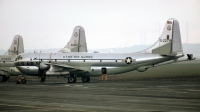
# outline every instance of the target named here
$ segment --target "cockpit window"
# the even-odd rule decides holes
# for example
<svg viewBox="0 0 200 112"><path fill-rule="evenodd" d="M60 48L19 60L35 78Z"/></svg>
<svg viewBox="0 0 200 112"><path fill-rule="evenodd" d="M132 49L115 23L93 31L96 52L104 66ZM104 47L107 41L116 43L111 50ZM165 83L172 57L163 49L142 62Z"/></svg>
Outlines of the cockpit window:
<svg viewBox="0 0 200 112"><path fill-rule="evenodd" d="M18 55L15 60L16 61L19 59L20 55Z"/></svg>
<svg viewBox="0 0 200 112"><path fill-rule="evenodd" d="M14 60L16 61L22 59L21 55L17 56L18 57Z"/></svg>

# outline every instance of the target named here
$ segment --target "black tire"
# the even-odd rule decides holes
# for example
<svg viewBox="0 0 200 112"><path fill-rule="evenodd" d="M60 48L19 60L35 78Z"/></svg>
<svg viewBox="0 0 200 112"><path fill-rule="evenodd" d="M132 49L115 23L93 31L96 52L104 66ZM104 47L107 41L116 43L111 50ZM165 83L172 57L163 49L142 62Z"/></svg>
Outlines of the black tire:
<svg viewBox="0 0 200 112"><path fill-rule="evenodd" d="M68 80L69 83L75 83L77 81L76 77L69 77Z"/></svg>
<svg viewBox="0 0 200 112"><path fill-rule="evenodd" d="M22 84L26 84L26 80L24 79L22 79L21 82Z"/></svg>
<svg viewBox="0 0 200 112"><path fill-rule="evenodd" d="M41 82L45 82L46 78L47 77L43 76L41 78Z"/></svg>
<svg viewBox="0 0 200 112"><path fill-rule="evenodd" d="M83 76L82 78L82 82L90 82L90 77L88 76Z"/></svg>
<svg viewBox="0 0 200 112"><path fill-rule="evenodd" d="M10 76L7 76L3 75L2 77L2 81L6 81L10 79Z"/></svg>

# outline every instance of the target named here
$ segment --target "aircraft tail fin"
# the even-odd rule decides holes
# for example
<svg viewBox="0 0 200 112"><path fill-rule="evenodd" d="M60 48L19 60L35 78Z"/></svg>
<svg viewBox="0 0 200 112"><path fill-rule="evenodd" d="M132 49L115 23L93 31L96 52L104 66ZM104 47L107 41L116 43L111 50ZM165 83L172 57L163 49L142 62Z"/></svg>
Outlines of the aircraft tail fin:
<svg viewBox="0 0 200 112"><path fill-rule="evenodd" d="M166 23L162 33L161 35L155 44L149 48L140 52L141 53L149 53L165 55L173 55L171 56L181 53L183 53L182 47L181 36L180 32L179 23L176 19L171 18L169 19L168 19Z"/></svg>
<svg viewBox="0 0 200 112"><path fill-rule="evenodd" d="M59 51L60 52L66 52L66 50L71 50L71 52L87 52L87 46L85 32L84 28L81 26L76 26L73 31L72 35L69 42L68 43L64 48Z"/></svg>
<svg viewBox="0 0 200 112"><path fill-rule="evenodd" d="M10 47L6 53L6 55L11 55L15 54L18 55L22 53L24 53L24 47L23 40L22 36L18 35L16 35L13 39L12 43Z"/></svg>

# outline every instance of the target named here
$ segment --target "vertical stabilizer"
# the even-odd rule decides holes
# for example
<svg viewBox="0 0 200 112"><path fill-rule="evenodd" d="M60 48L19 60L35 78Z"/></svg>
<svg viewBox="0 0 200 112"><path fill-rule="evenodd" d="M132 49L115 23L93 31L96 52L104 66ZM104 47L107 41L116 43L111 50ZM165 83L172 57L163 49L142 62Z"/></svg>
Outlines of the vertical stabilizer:
<svg viewBox="0 0 200 112"><path fill-rule="evenodd" d="M9 55L14 55L14 54L18 55L22 53L24 53L24 47L23 40L22 36L18 35L16 35L13 40L11 45L6 54Z"/></svg>
<svg viewBox="0 0 200 112"><path fill-rule="evenodd" d="M168 19L165 25L162 33L158 40L154 45L147 49L139 53L149 53L165 55L175 55L179 53L182 53L183 52L182 47L181 37L180 33L179 22L176 20L172 18L170 19Z"/></svg>
<svg viewBox="0 0 200 112"><path fill-rule="evenodd" d="M71 37L70 40L66 46L61 50L58 52L65 52L66 49L70 49L72 53L73 52L87 52L87 45L86 41L85 32L84 28L80 26L76 26L74 29Z"/></svg>
<svg viewBox="0 0 200 112"><path fill-rule="evenodd" d="M182 53L183 52L182 47L181 34L180 33L179 22L176 20L174 20L173 23L173 30L172 35L173 33L172 45L172 49L171 53L173 54L180 53L178 52Z"/></svg>

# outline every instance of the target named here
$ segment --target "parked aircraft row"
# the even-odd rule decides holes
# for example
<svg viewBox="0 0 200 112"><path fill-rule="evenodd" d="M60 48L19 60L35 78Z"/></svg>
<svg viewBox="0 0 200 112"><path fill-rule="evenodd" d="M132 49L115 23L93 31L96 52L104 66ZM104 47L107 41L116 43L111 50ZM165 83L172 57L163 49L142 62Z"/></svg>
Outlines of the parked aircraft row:
<svg viewBox="0 0 200 112"><path fill-rule="evenodd" d="M73 83L77 82L77 77L81 77L83 82L90 82L90 77L95 77L100 76L104 74L112 75L113 74L118 74L132 71L136 70L140 72L143 72L150 68L161 65L179 62L178 59L184 56L182 47L179 23L176 19L171 18L166 21L163 31L161 35L155 43L149 48L139 52L133 53L87 53L87 49L84 29L81 27L76 27L73 32L72 37L68 45L63 49L59 52L55 53L28 53L16 54L14 57L16 57L14 64L12 67L16 67L16 71L20 70L19 71L24 74L29 75L37 75L41 76L41 82L45 82L46 76L49 75L64 75L68 77L68 82ZM195 59L192 54L187 54L189 60L193 60ZM5 66L5 62L1 60L0 66ZM66 48L71 50L73 52L67 52ZM13 64L13 58L11 63ZM23 82L26 82L25 78ZM170 61L173 60L173 62Z"/></svg>
<svg viewBox="0 0 200 112"><path fill-rule="evenodd" d="M23 40L22 36L18 35L16 35L13 39L13 41L10 47L7 52L3 55L0 55L0 76L2 76L2 81L6 81L9 80L10 76L15 76L22 75L22 83L25 84L26 82L25 76L24 78L23 75L29 75L40 76L38 73L38 67L30 67L32 72L33 71L35 72L31 74L24 74L17 69L14 64L14 62L16 58L17 55L24 53L24 47ZM85 32L82 26L76 26L73 31L72 35L69 41L66 46L59 51L57 52L63 52L61 53L68 52L87 52L87 45L85 36ZM59 75L57 74L47 74L50 75ZM58 74L61 75L63 74ZM79 33L81 34L78 34Z"/></svg>

